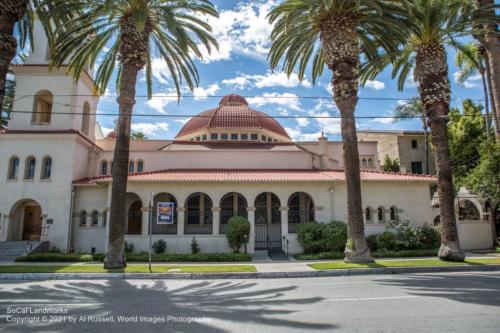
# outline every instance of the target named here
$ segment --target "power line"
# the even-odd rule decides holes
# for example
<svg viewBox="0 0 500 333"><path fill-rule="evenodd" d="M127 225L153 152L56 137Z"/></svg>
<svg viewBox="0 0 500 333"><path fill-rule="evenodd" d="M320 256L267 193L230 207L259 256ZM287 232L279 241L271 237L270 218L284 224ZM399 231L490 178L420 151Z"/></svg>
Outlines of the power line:
<svg viewBox="0 0 500 333"><path fill-rule="evenodd" d="M334 96L322 96L320 95L316 96L312 95L308 96L287 95L275 96L249 95L239 95L245 98L281 99L325 99L332 100ZM26 95L22 95L13 101L17 101L27 97L42 96L67 97L95 97L106 98L119 97L115 94L98 96L90 94L33 94L35 95L28 94ZM415 97L404 97L400 98L390 97L359 97L358 95L357 99L362 100L397 101L410 101ZM228 95L181 95L180 98L197 98L203 99L210 98L222 98ZM160 94L156 94L151 97L151 99L166 98L170 98L175 99L179 98L177 95ZM484 98L451 98L452 101L460 101L468 99L475 101L484 101ZM133 98L149 98L149 95L137 95Z"/></svg>
<svg viewBox="0 0 500 333"><path fill-rule="evenodd" d="M420 119L420 116L382 116L378 115L360 116L355 116L343 117L339 115L325 116L297 115L290 116L284 115L278 115L274 116L268 115L256 115L251 117L245 116L237 117L239 118L248 119L252 118L275 119L339 119L345 118L364 119ZM211 118L213 115L191 114L141 114L136 112L131 115L133 117L148 117L171 118ZM74 112L37 112L37 114L64 115L85 115L92 116L90 115L103 116L112 116L114 117L119 116L118 110L116 113ZM11 113L33 114L34 112L30 110L13 110L9 112ZM479 115L462 114L458 117L476 117ZM447 116L438 116L438 118L450 118ZM485 113L480 116L486 117Z"/></svg>

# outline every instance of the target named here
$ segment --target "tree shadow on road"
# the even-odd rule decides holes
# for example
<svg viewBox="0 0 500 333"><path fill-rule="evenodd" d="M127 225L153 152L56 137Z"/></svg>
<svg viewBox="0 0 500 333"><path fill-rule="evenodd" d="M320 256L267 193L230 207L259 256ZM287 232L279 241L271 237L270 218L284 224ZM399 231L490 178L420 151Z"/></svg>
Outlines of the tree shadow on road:
<svg viewBox="0 0 500 333"><path fill-rule="evenodd" d="M311 323L293 315L307 306L322 301L321 297L294 298L291 294L297 287L293 286L273 287L263 288L252 282L232 281L178 281L174 283L169 280L138 280L131 282L124 280L108 280L104 281L75 281L48 283L8 283L8 287L0 288L0 321L3 331L8 332L32 331L41 332L95 331L146 332L156 331L169 332L226 332L254 330L253 325L262 325L282 331L297 330L333 330L336 326L332 324ZM35 323L31 325L16 326L12 324L5 324L6 306L31 306L35 308L43 308L49 306L58 306L68 309L68 315L77 316L134 316L139 315L152 317L159 316L166 318L172 316L177 318L181 317L210 318L209 322L169 322L161 324L117 323L112 324L81 322L76 324L60 323ZM237 329L238 325L248 329Z"/></svg>
<svg viewBox="0 0 500 333"><path fill-rule="evenodd" d="M485 274L477 272L478 273L442 274L429 274L407 275L401 275L394 279L387 278L376 280L379 284L391 285L401 287L407 290L412 295L447 298L459 302L495 306L500 307L500 275Z"/></svg>

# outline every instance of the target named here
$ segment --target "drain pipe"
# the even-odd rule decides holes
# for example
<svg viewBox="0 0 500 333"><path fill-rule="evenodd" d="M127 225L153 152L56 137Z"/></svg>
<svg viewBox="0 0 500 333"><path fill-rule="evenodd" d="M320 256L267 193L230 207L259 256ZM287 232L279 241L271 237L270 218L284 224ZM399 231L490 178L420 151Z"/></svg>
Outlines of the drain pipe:
<svg viewBox="0 0 500 333"><path fill-rule="evenodd" d="M74 202L74 197L75 193L74 186L72 183L71 188L70 205L69 222L67 246L67 252L69 253L71 250L72 243L73 229L73 212L74 206L73 208Z"/></svg>

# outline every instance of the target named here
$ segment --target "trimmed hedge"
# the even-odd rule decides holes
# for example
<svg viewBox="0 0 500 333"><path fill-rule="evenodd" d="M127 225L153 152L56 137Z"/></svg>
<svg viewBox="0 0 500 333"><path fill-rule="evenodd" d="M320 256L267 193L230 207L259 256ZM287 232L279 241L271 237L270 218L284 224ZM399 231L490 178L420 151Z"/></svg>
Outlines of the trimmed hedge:
<svg viewBox="0 0 500 333"><path fill-rule="evenodd" d="M251 261L251 256L247 254L239 253L207 253L185 254L172 254L165 253L161 254L152 254L152 261L155 262L244 262ZM126 258L127 262L145 262L149 261L147 252L142 252L136 253L130 255Z"/></svg>
<svg viewBox="0 0 500 333"><path fill-rule="evenodd" d="M418 257L433 256L437 256L438 249L409 250L393 251L381 249L371 253L372 257L376 258L405 257ZM344 253L338 252L322 252L315 254L300 254L295 256L296 259L301 260L336 260L344 258Z"/></svg>
<svg viewBox="0 0 500 333"><path fill-rule="evenodd" d="M185 254L156 254L152 253L152 262L246 262L251 261L251 256L247 254L237 253L207 253ZM103 254L97 254L93 255L87 254L73 253L69 254L65 253L38 253L30 255L16 258L16 262L80 262L103 261L106 256ZM136 253L127 254L126 258L127 262L148 262L148 252L140 252Z"/></svg>
<svg viewBox="0 0 500 333"><path fill-rule="evenodd" d="M309 254L324 252L343 252L347 241L347 224L341 221L332 221L328 223L315 223L317 222L301 224L298 228L297 233L297 239L304 250L304 253Z"/></svg>
<svg viewBox="0 0 500 333"><path fill-rule="evenodd" d="M73 253L66 253L48 252L46 253L37 253L23 256L16 258L16 262L82 262L101 261L104 259L104 255L100 254L97 254L93 256L89 254Z"/></svg>

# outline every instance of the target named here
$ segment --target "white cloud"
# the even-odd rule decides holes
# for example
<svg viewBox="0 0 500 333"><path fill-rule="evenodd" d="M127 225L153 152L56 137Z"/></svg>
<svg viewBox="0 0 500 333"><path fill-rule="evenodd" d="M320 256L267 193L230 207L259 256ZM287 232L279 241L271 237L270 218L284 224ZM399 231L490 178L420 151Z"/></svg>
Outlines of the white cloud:
<svg viewBox="0 0 500 333"><path fill-rule="evenodd" d="M230 79L226 79L221 82L224 84L230 86L237 89L243 89L250 86L258 88L280 87L291 88L301 86L307 88L313 87L312 86L311 82L306 79L300 81L296 73L292 73L290 77L284 72L272 72L268 71L265 75L251 75L243 74L237 77Z"/></svg>
<svg viewBox="0 0 500 333"><path fill-rule="evenodd" d="M170 97L170 95L175 96L175 91L174 93L170 92L166 93L163 93L153 94L152 99L148 100L146 103L149 107L153 109L157 112L162 114L166 114L167 112L166 108L168 104L176 103L177 101L177 97Z"/></svg>
<svg viewBox="0 0 500 333"><path fill-rule="evenodd" d="M307 127L310 123L309 119L307 118L297 118L294 120L296 120L299 127Z"/></svg>
<svg viewBox="0 0 500 333"><path fill-rule="evenodd" d="M111 128L101 127L102 133L103 131L104 136L107 136L112 130L113 132L113 128Z"/></svg>
<svg viewBox="0 0 500 333"><path fill-rule="evenodd" d="M154 78L158 83L163 84L167 84L170 78L170 73L166 62L161 58L153 58L151 63L152 67L152 74Z"/></svg>
<svg viewBox="0 0 500 333"><path fill-rule="evenodd" d="M465 87L466 88L476 88L480 87L480 84L476 81L481 81L481 75L479 74L474 75L470 77L465 81L460 83L459 79L462 73L458 71L453 74L454 80L457 83Z"/></svg>
<svg viewBox="0 0 500 333"><path fill-rule="evenodd" d="M298 111L301 111L301 104L297 95L290 93L265 93L261 95L247 99L248 103L251 105L258 107L266 105L277 105Z"/></svg>
<svg viewBox="0 0 500 333"><path fill-rule="evenodd" d="M235 10L220 10L218 18L210 17L203 17L212 27L212 33L219 43L219 50L212 50L212 54L208 54L204 47L200 46L204 57L202 61L206 63L223 60L229 60L233 54L239 54L260 60L265 61L270 42L269 38L272 28L267 19L267 15L276 2L276 0L268 0L258 2L254 1L250 3L242 3L236 6Z"/></svg>
<svg viewBox="0 0 500 333"><path fill-rule="evenodd" d="M182 125L186 124L190 119L191 118L183 118L179 119L175 119L174 121L180 123Z"/></svg>
<svg viewBox="0 0 500 333"><path fill-rule="evenodd" d="M386 118L380 117L382 118L376 118L372 119L372 122L374 122L382 124L389 124L393 123L393 118Z"/></svg>
<svg viewBox="0 0 500 333"><path fill-rule="evenodd" d="M194 88L193 94L195 95L194 100L204 100L209 96L214 96L220 88L218 84L213 84L208 87L209 88L198 87Z"/></svg>
<svg viewBox="0 0 500 333"><path fill-rule="evenodd" d="M385 83L380 81L374 80L368 80L365 85L366 88L370 88L376 90L381 90L385 88Z"/></svg>
<svg viewBox="0 0 500 333"><path fill-rule="evenodd" d="M169 124L164 122L160 122L162 123L136 123L131 125L132 131L137 131L142 132L147 136L153 136L157 134L159 132L167 132L169 128Z"/></svg>

